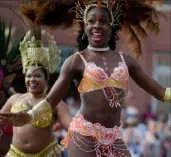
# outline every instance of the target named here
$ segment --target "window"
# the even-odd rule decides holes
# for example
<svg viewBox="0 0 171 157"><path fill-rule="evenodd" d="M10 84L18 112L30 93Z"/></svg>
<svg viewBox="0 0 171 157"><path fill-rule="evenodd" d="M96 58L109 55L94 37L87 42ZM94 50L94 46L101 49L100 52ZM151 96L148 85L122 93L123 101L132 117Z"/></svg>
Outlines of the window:
<svg viewBox="0 0 171 157"><path fill-rule="evenodd" d="M75 52L75 48L74 47L64 46L59 46L59 48L61 51L60 55L61 57L61 62L57 68L57 72L59 73L61 68L63 64L66 59L67 58Z"/></svg>
<svg viewBox="0 0 171 157"><path fill-rule="evenodd" d="M171 52L155 52L153 58L153 78L158 82L165 87L171 87ZM167 113L167 115L170 110L170 104L166 103L163 103L157 100L153 97L152 100L152 108L153 112L157 112L157 111L161 110L166 113Z"/></svg>
<svg viewBox="0 0 171 157"><path fill-rule="evenodd" d="M171 6L171 0L165 0L164 3L165 4L170 4Z"/></svg>

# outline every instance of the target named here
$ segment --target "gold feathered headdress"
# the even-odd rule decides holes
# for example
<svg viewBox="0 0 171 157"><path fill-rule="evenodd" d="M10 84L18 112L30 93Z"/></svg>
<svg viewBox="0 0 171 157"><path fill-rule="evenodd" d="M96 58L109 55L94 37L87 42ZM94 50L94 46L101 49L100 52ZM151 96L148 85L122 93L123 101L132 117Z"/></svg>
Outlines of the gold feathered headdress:
<svg viewBox="0 0 171 157"><path fill-rule="evenodd" d="M55 72L60 61L60 57L59 55L60 51L57 46L55 40L54 42L54 37L50 35L47 31L43 30L41 30L41 35L46 37L48 41L48 47L46 48L43 43L42 41L38 40L35 39L35 36L32 36L30 31L27 32L23 40L20 44L20 48L22 61L23 73L25 73L27 68L34 65L37 66L41 66L46 69L49 73L51 73Z"/></svg>

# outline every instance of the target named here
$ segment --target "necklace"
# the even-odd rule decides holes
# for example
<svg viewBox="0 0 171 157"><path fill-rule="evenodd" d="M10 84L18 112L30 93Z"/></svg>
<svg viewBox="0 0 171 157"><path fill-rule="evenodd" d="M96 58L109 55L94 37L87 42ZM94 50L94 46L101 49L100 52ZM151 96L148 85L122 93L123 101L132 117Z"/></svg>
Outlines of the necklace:
<svg viewBox="0 0 171 157"><path fill-rule="evenodd" d="M88 46L87 48L89 49L89 50L102 52L107 51L111 50L110 49L109 47L100 48L96 48L89 45Z"/></svg>
<svg viewBox="0 0 171 157"><path fill-rule="evenodd" d="M100 57L102 58L104 67L105 67L105 70L107 73L108 69L108 65L107 60L104 56Z"/></svg>
<svg viewBox="0 0 171 157"><path fill-rule="evenodd" d="M103 52L108 51L111 49L109 47L99 48L92 47L91 45L87 45L89 46L87 47L89 50ZM103 56L100 55L101 59L102 57L104 68L105 66L105 71L108 71L108 66L107 59Z"/></svg>

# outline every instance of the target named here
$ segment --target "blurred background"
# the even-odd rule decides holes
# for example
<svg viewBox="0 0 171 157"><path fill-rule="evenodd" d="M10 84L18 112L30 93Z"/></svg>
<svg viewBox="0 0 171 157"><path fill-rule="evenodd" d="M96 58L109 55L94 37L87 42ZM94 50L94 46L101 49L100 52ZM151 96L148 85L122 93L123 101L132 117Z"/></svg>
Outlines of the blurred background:
<svg viewBox="0 0 171 157"><path fill-rule="evenodd" d="M124 122L124 128L123 135L124 139L132 153L133 157L171 157L171 105L167 103L161 103L141 89L130 79L130 90L123 109L122 115L122 119ZM25 92L24 77L22 73L21 64L20 53L18 49L19 43L25 35L26 29L21 19L13 12L18 10L18 1L13 0L10 1L0 0L4 5L0 4L0 78L0 109L2 107L8 98L14 91L19 92ZM164 17L160 17L160 33L156 36L151 33L143 43L142 42L143 55L139 62L144 70L157 81L165 87L171 87L171 9L171 0L166 0L162 6L156 8L166 16ZM64 31L60 30L49 30L55 37L57 43L62 51L60 55L62 59L60 66L56 69L56 73L51 76L50 81L50 85L52 85L59 75L60 69L65 59L76 51L76 44L77 28L76 26L72 28ZM74 116L79 107L80 103L79 94L78 96L77 90L73 84L64 100L67 103L72 114ZM0 128L0 153L8 150L11 139L12 133L8 133L4 135ZM125 53L129 53L129 51L121 35L117 45L117 50L123 51ZM57 130L58 123L54 125L54 134L59 142L62 138L66 133L63 129ZM67 157L66 152L62 156ZM9 9L9 7L13 8L14 10Z"/></svg>

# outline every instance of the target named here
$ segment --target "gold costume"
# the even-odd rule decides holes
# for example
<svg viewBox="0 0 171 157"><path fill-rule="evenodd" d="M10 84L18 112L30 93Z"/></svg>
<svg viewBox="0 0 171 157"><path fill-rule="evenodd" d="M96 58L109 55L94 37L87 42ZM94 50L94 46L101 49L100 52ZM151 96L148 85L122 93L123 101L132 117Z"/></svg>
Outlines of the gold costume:
<svg viewBox="0 0 171 157"><path fill-rule="evenodd" d="M35 69L40 67L44 68L49 72L47 73L52 73L56 70L60 60L59 53L60 52L54 40L54 37L44 30L42 30L41 33L42 37L44 35L48 41L48 46L46 49L41 40L36 40L34 36L31 35L31 31L28 31L25 36L23 40L20 44L20 48L22 61L23 73L25 73L28 68L35 65ZM21 102L22 103L17 103L12 106L11 108L11 112L14 113L21 112L23 111L28 112L32 115L34 114L33 113L28 111L33 111L36 116L37 117L34 117L31 123L36 127L39 128L51 127L51 126L53 119L53 113L52 108L50 105L46 104L43 109L44 110L37 110L41 112L34 112L34 107L35 109L37 105L32 108L29 104L25 104ZM59 157L61 153L62 149L62 147L58 144L56 140L52 142L39 152L31 154L28 154L21 151L13 145L11 143L10 149L6 156L7 157Z"/></svg>
<svg viewBox="0 0 171 157"><path fill-rule="evenodd" d="M167 102L171 103L171 88L166 88L164 99L164 102Z"/></svg>
<svg viewBox="0 0 171 157"><path fill-rule="evenodd" d="M40 128L44 128L49 126L50 125L51 125L53 119L53 115L52 110L50 106L47 106L48 112L45 112L46 114L47 115L43 114L43 115L41 114L37 116L37 120L36 118L32 123L35 127ZM14 113L15 113L23 111L28 111L30 109L28 105L18 103L18 104L13 105L11 109L11 112Z"/></svg>
<svg viewBox="0 0 171 157"><path fill-rule="evenodd" d="M41 34L42 36L46 36L44 38L48 40L48 47L46 48L43 43L42 41L38 40L35 39L35 36L32 36L30 31L27 32L22 42L20 42L20 48L22 61L23 73L25 73L27 69L31 66L37 66L39 67L40 65L44 68L50 73L54 73L56 71L57 67L60 62L60 54L59 56L60 51L57 46L53 36L50 35L47 31L43 30L42 29Z"/></svg>
<svg viewBox="0 0 171 157"><path fill-rule="evenodd" d="M56 142L58 141L55 141L51 143L46 147L38 153L32 154L28 154L24 153L19 150L13 145L10 146L10 149L6 156L7 157L57 157L60 153L62 150L61 146Z"/></svg>
<svg viewBox="0 0 171 157"><path fill-rule="evenodd" d="M23 40L20 44L20 48L22 61L23 73L27 72L26 71L30 66L41 67L45 68L49 73L51 73L55 72L60 61L60 54L59 56L60 51L57 46L53 36L50 35L47 31L43 30L41 30L41 36L45 36L48 42L48 48L46 48L41 40L36 40L34 35L33 37L32 33L31 35L31 31L28 31L25 36ZM33 112L35 107L36 109L37 107L37 105L33 107L33 110L28 111L28 114L30 114L32 118L32 124L37 127L42 128L49 126L51 124L53 115L52 112L52 108L48 103L44 106L43 110L41 110L37 112ZM20 108L24 107L26 111L29 108L26 106L25 105L21 107L21 105L16 105L19 106L19 110L20 112ZM13 112L18 112L18 108L17 111L15 108L16 111Z"/></svg>
<svg viewBox="0 0 171 157"><path fill-rule="evenodd" d="M52 112L52 108L49 103L45 100L42 100L41 102L32 108L32 110L29 110L27 113L32 117L32 121L33 125L38 125L40 128L40 125L45 127L52 122L52 117L53 113Z"/></svg>

